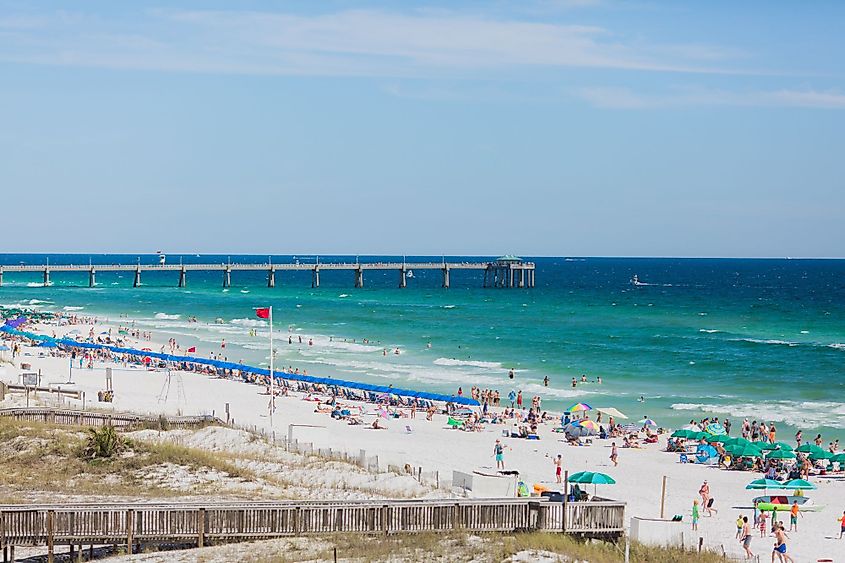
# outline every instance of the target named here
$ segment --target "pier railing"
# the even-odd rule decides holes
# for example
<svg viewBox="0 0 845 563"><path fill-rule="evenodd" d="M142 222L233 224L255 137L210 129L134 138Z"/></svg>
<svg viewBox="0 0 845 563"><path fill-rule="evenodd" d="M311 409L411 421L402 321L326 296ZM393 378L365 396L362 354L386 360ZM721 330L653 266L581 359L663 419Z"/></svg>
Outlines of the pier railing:
<svg viewBox="0 0 845 563"><path fill-rule="evenodd" d="M615 536L622 535L625 504L620 502L587 502L567 504L564 518L564 504L537 499L438 500L332 501L187 504L154 504L0 505L0 546L46 546L51 555L56 545L76 546L91 545L125 545L130 550L139 543L184 542L202 546L212 542L234 542L290 536L341 533L388 534L459 531L472 532L508 532L531 531L563 532L589 536Z"/></svg>

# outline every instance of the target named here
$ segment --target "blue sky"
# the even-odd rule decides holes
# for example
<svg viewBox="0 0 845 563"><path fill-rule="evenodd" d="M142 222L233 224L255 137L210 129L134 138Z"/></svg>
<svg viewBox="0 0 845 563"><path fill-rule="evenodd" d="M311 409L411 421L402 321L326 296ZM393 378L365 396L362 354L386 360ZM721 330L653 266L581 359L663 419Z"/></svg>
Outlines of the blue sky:
<svg viewBox="0 0 845 563"><path fill-rule="evenodd" d="M523 2L216 2L210 1L37 3L0 0L0 194L4 223L17 234L0 241L0 251L156 251L187 252L594 255L629 256L842 256L845 237L845 82L844 3L527 0Z"/></svg>

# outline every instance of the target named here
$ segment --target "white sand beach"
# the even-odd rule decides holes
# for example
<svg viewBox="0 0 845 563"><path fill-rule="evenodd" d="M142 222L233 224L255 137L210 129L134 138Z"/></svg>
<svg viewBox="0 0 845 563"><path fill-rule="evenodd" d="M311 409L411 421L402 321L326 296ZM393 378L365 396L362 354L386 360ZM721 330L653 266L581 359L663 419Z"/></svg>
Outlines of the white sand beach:
<svg viewBox="0 0 845 563"><path fill-rule="evenodd" d="M705 546L738 558L744 555L735 535L737 515L753 516L749 501L757 492L745 490L745 485L761 475L679 463L677 454L665 453L665 433L658 444L646 444L644 448L619 449L619 466L614 468L609 459L611 440L595 439L589 447L568 446L552 429L556 424L540 425L540 441L502 437L503 425L488 425L481 431L471 432L449 429L446 416L437 414L433 421L427 422L421 411L415 417L385 420L386 430L373 430L366 425L351 426L324 413L315 413L315 403L304 400L303 393L293 392L287 397L278 397L272 430L285 437L291 424L313 425L327 430L300 428L296 435L302 441L312 441L315 447L328 447L379 456L380 466L409 464L427 471L438 471L445 480L451 479L452 470L494 469L493 445L500 438L506 447L504 457L507 469L516 469L527 484L554 482L554 457L562 453L564 469L573 472L587 470L606 472L618 482L613 486L599 486L599 495L627 502L627 517L659 517L662 478L668 477L665 516L684 515L684 529L689 529L690 512L702 481L708 480L718 513L702 518L698 532L688 532L692 544L702 537ZM105 363L96 363L94 369L73 369L73 385L68 385L69 358L51 357L48 350L26 346L14 363L0 363L0 378L7 382L17 382L21 360L43 373L42 385L52 384L83 389L88 407L148 413L211 414L225 418L225 404L229 403L230 414L237 424L269 429L268 398L264 387L191 373L170 373L163 371L150 371L141 367L113 368L114 403L97 403L97 392L104 389ZM822 509L804 513L799 520L799 532L789 532L789 552L796 561L845 560L845 539L838 541L839 527L837 519L845 509L845 480L813 479L819 489L808 493ZM755 531L750 549L768 561L774 539ZM70 327L35 326L35 332L64 334ZM1 407L20 405L22 395L11 395ZM93 327L94 333L116 328L115 324L100 323ZM81 408L81 401L65 400L68 407ZM137 344L158 350L162 343ZM76 326L80 332L87 333L91 326ZM374 411L374 405L363 405L364 411Z"/></svg>

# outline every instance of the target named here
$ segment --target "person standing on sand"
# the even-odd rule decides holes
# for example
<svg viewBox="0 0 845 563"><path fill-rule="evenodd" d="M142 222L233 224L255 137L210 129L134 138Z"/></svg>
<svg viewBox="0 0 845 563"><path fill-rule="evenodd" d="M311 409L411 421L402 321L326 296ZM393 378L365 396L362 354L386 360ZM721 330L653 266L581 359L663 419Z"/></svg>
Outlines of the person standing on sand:
<svg viewBox="0 0 845 563"><path fill-rule="evenodd" d="M753 558L754 556L750 549L750 546L752 538L750 530L751 529L748 521L748 517L744 516L742 519L743 524L741 529L740 536L740 541L742 546L746 553L746 558L749 559Z"/></svg>
<svg viewBox="0 0 845 563"><path fill-rule="evenodd" d="M520 390L517 394L516 402L517 406L518 409L522 409L523 402L522 395L522 391Z"/></svg>
<svg viewBox="0 0 845 563"><path fill-rule="evenodd" d="M698 524L700 516L699 507L699 502L696 498L693 503L692 512L692 528L693 532L698 530Z"/></svg>
<svg viewBox="0 0 845 563"><path fill-rule="evenodd" d="M803 518L803 514L800 511L797 501L794 501L790 509L790 527L789 531L798 531L797 527L799 513Z"/></svg>
<svg viewBox="0 0 845 563"><path fill-rule="evenodd" d="M511 404L511 408L514 408L514 405L516 397L516 393L512 390L508 393L508 398Z"/></svg>
<svg viewBox="0 0 845 563"><path fill-rule="evenodd" d="M615 442L613 442L611 446L611 450L610 459L613 463L614 467L618 466L618 452L617 447Z"/></svg>
<svg viewBox="0 0 845 563"><path fill-rule="evenodd" d="M556 483L562 483L562 455L558 454L556 458L553 461L555 467Z"/></svg>
<svg viewBox="0 0 845 563"><path fill-rule="evenodd" d="M838 539L842 539L845 535L845 511L843 511L843 513L842 517L838 518L837 521L840 522L840 535Z"/></svg>
<svg viewBox="0 0 845 563"><path fill-rule="evenodd" d="M497 469L505 470L504 456L503 458L504 447L499 439L496 439L494 447L494 454L496 461L497 465Z"/></svg>

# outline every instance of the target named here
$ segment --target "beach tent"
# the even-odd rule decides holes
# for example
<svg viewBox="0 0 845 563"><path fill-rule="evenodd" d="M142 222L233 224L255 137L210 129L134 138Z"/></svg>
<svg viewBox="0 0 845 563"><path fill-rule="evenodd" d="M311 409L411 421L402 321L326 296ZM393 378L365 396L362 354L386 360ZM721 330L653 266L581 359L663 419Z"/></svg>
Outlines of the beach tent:
<svg viewBox="0 0 845 563"><path fill-rule="evenodd" d="M599 412L615 419L625 420L629 418L623 413L615 408L611 407L601 407L594 409Z"/></svg>

